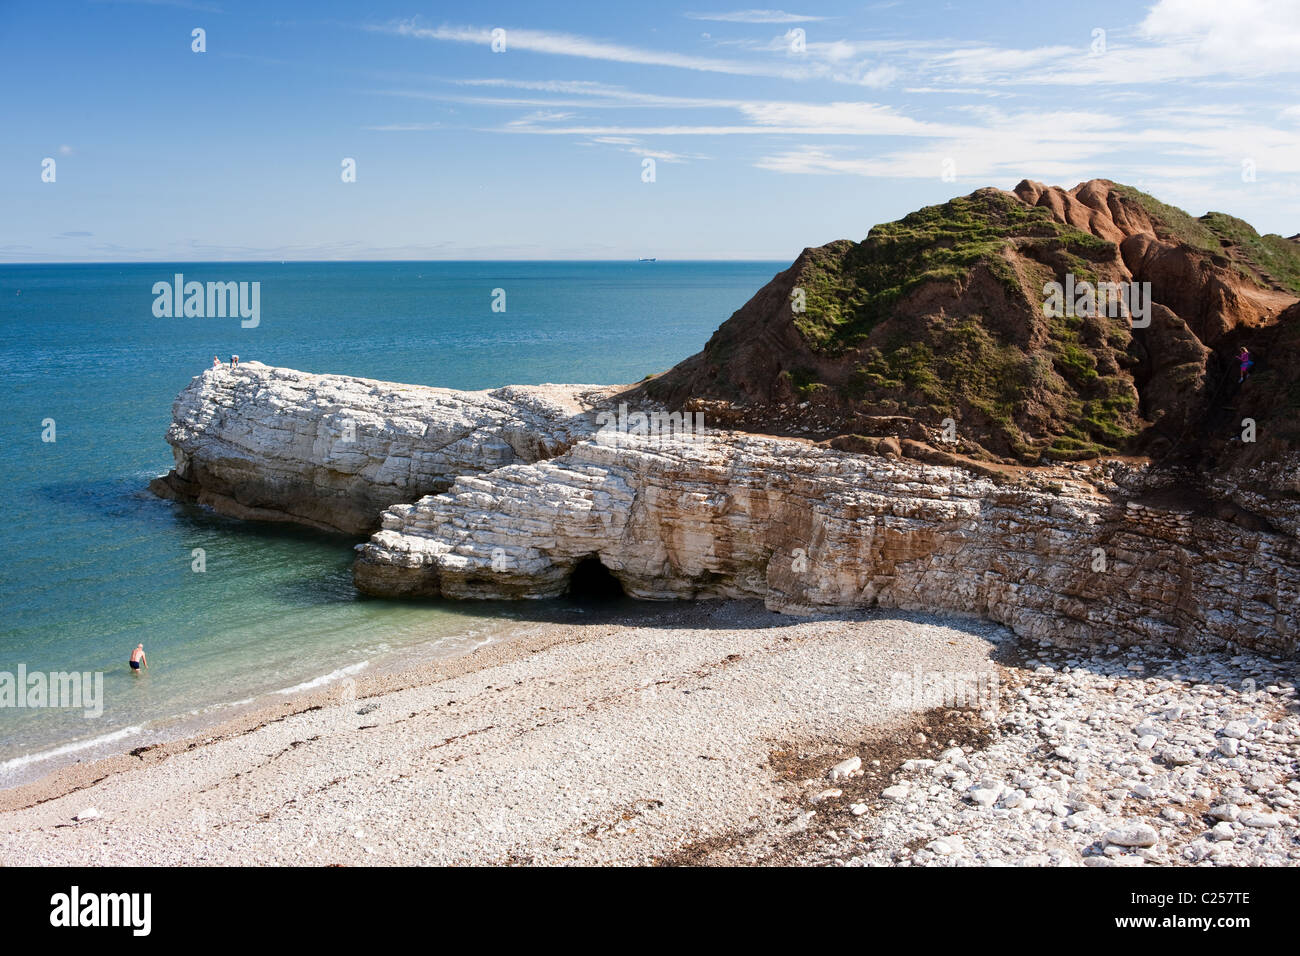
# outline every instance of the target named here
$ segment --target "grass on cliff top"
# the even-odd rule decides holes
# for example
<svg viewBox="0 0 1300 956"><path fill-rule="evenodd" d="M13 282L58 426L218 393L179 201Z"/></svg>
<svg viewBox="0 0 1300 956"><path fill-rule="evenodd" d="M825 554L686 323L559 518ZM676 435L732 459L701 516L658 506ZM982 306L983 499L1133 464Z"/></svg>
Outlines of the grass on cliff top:
<svg viewBox="0 0 1300 956"><path fill-rule="evenodd" d="M1176 207L1164 203L1132 187L1117 184L1113 187L1120 195L1142 207L1157 225L1161 238L1174 239L1214 256L1228 260L1244 277L1256 281L1256 272L1265 274L1281 287L1300 297L1300 244L1276 234L1259 235L1249 223L1224 213L1210 212L1197 218Z"/></svg>
<svg viewBox="0 0 1300 956"><path fill-rule="evenodd" d="M838 243L815 251L799 279L806 296L806 310L795 315L795 326L812 350L833 355L861 344L904 296L928 282L964 280L976 264L983 264L1014 293L1020 292L1017 276L1001 252L1028 242L1054 243L1085 260L1112 255L1113 244L1053 219L1048 209L1028 206L1014 196L990 188L938 205L923 208L895 222L874 227L862 243Z"/></svg>
<svg viewBox="0 0 1300 956"><path fill-rule="evenodd" d="M1017 252L1022 266L1049 261L1068 267L1077 277L1093 281L1096 263L1110 260L1116 252L1114 244L1056 220L1047 208L1029 206L1013 195L988 188L874 228L862 243L842 242L811 251L798 281L805 291L806 309L793 318L808 347L832 365L843 358L851 362L842 397L877 413L904 414L933 424L953 415L979 443L1026 460L1087 458L1115 452L1137 433L1138 421L1131 380L1120 365L1132 338L1127 330L1077 318L1041 316L1047 341L1029 353L997 329L1006 321L980 311L917 322L899 312L900 299L928 282L966 282L978 266L1005 287L1007 307L1033 307L1040 300L1037 268L1020 277L1008 255ZM789 383L802 399L827 388L810 368L791 370Z"/></svg>
<svg viewBox="0 0 1300 956"><path fill-rule="evenodd" d="M1120 184L1113 184L1113 191L1142 208L1157 225L1157 233L1161 238L1172 239L1214 255L1222 255L1222 248L1215 233L1201 220L1194 217L1177 207L1166 204L1152 196L1133 187Z"/></svg>
<svg viewBox="0 0 1300 956"><path fill-rule="evenodd" d="M1199 220L1221 240L1230 243L1230 249L1243 255L1260 271L1269 276L1279 285L1296 295L1300 295L1300 245L1276 234L1259 235L1251 225L1235 217L1216 212L1209 212Z"/></svg>

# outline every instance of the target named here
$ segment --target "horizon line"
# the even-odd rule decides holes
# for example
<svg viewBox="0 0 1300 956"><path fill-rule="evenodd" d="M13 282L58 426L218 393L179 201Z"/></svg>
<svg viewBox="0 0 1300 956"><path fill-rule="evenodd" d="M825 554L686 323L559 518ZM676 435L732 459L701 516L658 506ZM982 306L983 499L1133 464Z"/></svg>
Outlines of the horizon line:
<svg viewBox="0 0 1300 956"><path fill-rule="evenodd" d="M339 264L450 263L578 263L582 262L601 263L637 263L645 261L680 263L752 263L792 262L790 258L681 258L648 257L644 259L620 258L599 259L595 258L562 259L535 258L395 259L233 259L187 260L0 260L0 268L8 266L77 265L194 265Z"/></svg>

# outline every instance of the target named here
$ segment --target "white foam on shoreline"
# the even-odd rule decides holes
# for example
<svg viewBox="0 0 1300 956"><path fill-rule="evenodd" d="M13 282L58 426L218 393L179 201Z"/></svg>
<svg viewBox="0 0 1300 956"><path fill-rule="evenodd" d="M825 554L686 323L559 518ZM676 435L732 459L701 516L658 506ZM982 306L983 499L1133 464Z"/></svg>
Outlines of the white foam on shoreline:
<svg viewBox="0 0 1300 956"><path fill-rule="evenodd" d="M337 669L329 673L316 678L275 692L284 695L293 694L323 686L359 672L369 665L369 661L367 660L349 666Z"/></svg>
<svg viewBox="0 0 1300 956"><path fill-rule="evenodd" d="M210 713L255 703L256 697L249 697L238 700L227 702L220 702L203 707L190 710L187 715L191 717L200 716Z"/></svg>
<svg viewBox="0 0 1300 956"><path fill-rule="evenodd" d="M259 692L253 696L229 701L219 701L170 716L150 720L93 738L59 745L0 762L0 789L7 789L58 771L63 765L76 762L68 756L92 749L94 760L125 752L127 748L113 745L132 737L146 737L153 743L185 736L218 724L240 709L277 696L286 697L317 689L355 675L369 667L372 661L368 658L286 688ZM433 640L395 648L386 642L373 650L381 651L380 672L392 671L396 662L426 663L430 660L463 657L484 646L498 642L508 633L519 633L524 629L518 620L504 619L505 628L472 625L458 635L441 635ZM34 766L51 761L55 766L40 768Z"/></svg>
<svg viewBox="0 0 1300 956"><path fill-rule="evenodd" d="M145 730L144 725L134 725L89 739L66 744L46 750L23 755L0 763L0 777L32 764L112 743L142 734Z"/></svg>

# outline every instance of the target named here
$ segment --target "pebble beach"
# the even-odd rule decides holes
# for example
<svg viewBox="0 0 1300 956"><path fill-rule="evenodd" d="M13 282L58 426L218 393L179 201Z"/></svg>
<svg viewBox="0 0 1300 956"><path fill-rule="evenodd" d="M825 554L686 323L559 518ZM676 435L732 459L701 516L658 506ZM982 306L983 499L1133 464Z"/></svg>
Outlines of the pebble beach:
<svg viewBox="0 0 1300 956"><path fill-rule="evenodd" d="M801 619L773 614L754 601L669 604L652 616L594 609L579 623L546 621L468 655L403 672L332 685L188 738L61 770L31 784L0 792L1 865L673 865L1293 865L1300 861L1297 766L1300 728L1291 663L1255 655L1192 655L1163 648L1067 650L1026 641L991 623L884 611Z"/></svg>

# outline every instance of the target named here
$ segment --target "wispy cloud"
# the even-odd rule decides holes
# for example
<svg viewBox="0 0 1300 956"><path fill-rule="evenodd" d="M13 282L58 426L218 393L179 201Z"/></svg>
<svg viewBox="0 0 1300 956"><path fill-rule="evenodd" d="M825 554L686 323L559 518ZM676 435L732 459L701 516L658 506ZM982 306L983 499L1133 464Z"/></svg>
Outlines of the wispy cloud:
<svg viewBox="0 0 1300 956"><path fill-rule="evenodd" d="M571 112L567 112L551 110L540 110L508 122L507 126L519 126L572 119L575 114Z"/></svg>
<svg viewBox="0 0 1300 956"><path fill-rule="evenodd" d="M484 78L451 81L456 89L524 90L541 94L537 100L483 99L500 107L526 102L533 111L492 126L475 127L490 132L573 137L586 145L608 145L650 156L646 140L658 138L749 137L803 139L785 148L769 148L745 161L767 171L796 175L852 175L891 179L933 179L949 163L963 182L994 182L1027 175L1061 182L1101 174L1119 178L1156 177L1153 170L1203 181L1239 177L1243 160L1249 159L1262 177L1300 174L1300 106L1280 104L1269 113L1285 121L1276 129L1242 116L1239 104L1230 101L1171 104L1166 97L1161 108L1133 111L1133 104L1143 105L1146 93L1116 89L1105 109L1082 109L1030 107L1032 91L1017 93L1027 105L1009 113L987 104L948 102L943 112L908 110L882 103L847 100L824 102L672 96L584 80L523 80ZM611 110L623 106L664 112L652 122L574 122L588 108ZM1005 51L997 62L1007 69L1036 69L1049 58L1046 52ZM708 122L679 122L674 111L718 111ZM698 157L684 151L662 151L671 161ZM949 63L968 57L970 51L948 51ZM409 95L441 99L445 93L414 91ZM870 147L833 141L870 139ZM999 90L959 88L987 96Z"/></svg>
<svg viewBox="0 0 1300 956"><path fill-rule="evenodd" d="M437 90L390 89L373 91L380 95L445 102L470 103L482 105L508 107L568 108L579 106L590 108L660 108L723 108L736 105L737 100L705 97L690 97L640 92L613 85L583 81L537 81L485 78L450 80L451 84L459 87L513 89L552 94L545 99L501 96L469 96Z"/></svg>
<svg viewBox="0 0 1300 956"><path fill-rule="evenodd" d="M738 75L793 76L793 72L782 67L646 49L572 34L522 29L508 29L506 33L506 49L587 59ZM420 39L490 46L492 42L492 30L487 28L438 26L427 27L410 20L371 28L383 32Z"/></svg>
<svg viewBox="0 0 1300 956"><path fill-rule="evenodd" d="M553 125L518 123L502 128L503 132L531 133L596 137L775 135L876 136L953 136L973 130L969 125L955 126L921 121L905 115L891 107L875 103L857 102L808 103L804 102L720 100L715 104L736 111L744 123L634 125Z"/></svg>
<svg viewBox="0 0 1300 956"><path fill-rule="evenodd" d="M1126 117L1092 111L1026 111L1008 114L985 108L970 111L979 121L968 125L934 126L929 137L886 151L865 151L855 146L808 144L766 154L755 163L760 168L779 173L810 175L850 175L902 179L934 179L946 166L963 182L988 183L1029 176L1059 182L1077 181L1101 175L1122 179L1158 178L1201 183L1208 192L1210 183L1239 184L1243 160L1250 160L1261 179L1275 179L1300 174L1300 130L1280 130L1253 123L1234 123L1230 136L1222 136L1225 118L1216 110L1152 111L1139 115L1137 124ZM1059 147L1064 136L1071 145L1066 152Z"/></svg>
<svg viewBox="0 0 1300 956"><path fill-rule="evenodd" d="M1294 0L1242 0L1229 4L1216 0L1158 0L1134 29L1103 34L1104 45L1094 49L1091 35L1080 35L1077 44L1056 43L1049 46L1021 49L984 46L963 48L931 57L925 67L936 78L956 83L1079 86L1118 85L1135 86L1217 78L1249 79L1300 73L1300 5Z"/></svg>
<svg viewBox="0 0 1300 956"><path fill-rule="evenodd" d="M955 95L973 95L997 98L1007 98L1017 94L1003 90L993 90L970 87L906 87L902 91L909 94L930 94L950 96Z"/></svg>
<svg viewBox="0 0 1300 956"><path fill-rule="evenodd" d="M738 60L650 49L572 34L524 29L505 29L505 50L520 50L541 54L732 75L765 77L795 80L828 79L837 82L879 87L892 82L897 74L893 67L877 62L852 62L858 48L854 45L833 42L809 43L798 53L778 38L763 49L764 59ZM426 40L491 46L493 30L479 27L424 26L413 19L369 26L370 30Z"/></svg>
<svg viewBox="0 0 1300 956"><path fill-rule="evenodd" d="M623 137L599 136L581 142L580 145L593 147L608 146L616 147L617 151L632 154L643 158L648 157L660 162L675 164L683 164L695 160L705 160L710 157L700 154L686 153L650 148L635 138Z"/></svg>
<svg viewBox="0 0 1300 956"><path fill-rule="evenodd" d="M779 10L768 10L751 9L727 12L711 13L686 13L685 16L690 19L706 21L760 24L774 24L819 21L829 19L825 17L791 13Z"/></svg>

